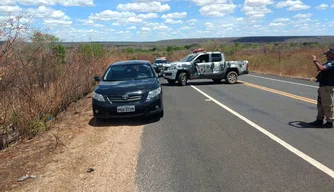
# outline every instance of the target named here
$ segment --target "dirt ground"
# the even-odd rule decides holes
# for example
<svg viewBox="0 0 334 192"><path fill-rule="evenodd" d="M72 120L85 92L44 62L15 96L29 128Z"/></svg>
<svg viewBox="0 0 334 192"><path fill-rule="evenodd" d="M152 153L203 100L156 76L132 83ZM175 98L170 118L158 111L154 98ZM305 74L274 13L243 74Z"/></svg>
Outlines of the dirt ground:
<svg viewBox="0 0 334 192"><path fill-rule="evenodd" d="M83 99L70 105L67 110L58 116L50 130L30 140L12 146L4 150L0 151L0 191L107 191L135 191L135 175L137 163L137 158L140 148L140 139L144 123L140 119L126 120L113 120L101 122L96 122L92 115L91 106L91 93ZM27 175L33 175L37 178L29 178L21 182L16 181L21 177ZM89 173L89 168L92 168Z"/></svg>

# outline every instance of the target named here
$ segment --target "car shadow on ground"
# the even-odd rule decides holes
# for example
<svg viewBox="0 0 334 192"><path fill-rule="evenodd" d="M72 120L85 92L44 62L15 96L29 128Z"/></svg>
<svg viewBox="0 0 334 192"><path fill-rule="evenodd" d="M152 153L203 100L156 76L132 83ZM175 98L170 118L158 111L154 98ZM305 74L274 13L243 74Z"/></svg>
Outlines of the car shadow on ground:
<svg viewBox="0 0 334 192"><path fill-rule="evenodd" d="M224 84L229 85L240 85L244 84L242 82L238 82L234 84L228 84L227 82L223 81L222 81L218 83L208 81L205 81L201 82L190 82L185 85L186 86L195 85L193 86L198 86L213 85L220 85ZM179 86L177 83L173 84L171 84L163 82L163 83L160 84L163 86L176 87L180 87Z"/></svg>
<svg viewBox="0 0 334 192"><path fill-rule="evenodd" d="M303 129L303 128L318 129L322 129L322 127L313 126L308 123L309 122L299 121L292 121L288 123L290 124L289 125L293 127Z"/></svg>
<svg viewBox="0 0 334 192"><path fill-rule="evenodd" d="M89 122L88 124L91 126L95 127L99 127L118 126L137 126L146 125L160 121L160 118L158 117L141 117L123 118L119 118L101 119L97 120L97 119L93 117Z"/></svg>

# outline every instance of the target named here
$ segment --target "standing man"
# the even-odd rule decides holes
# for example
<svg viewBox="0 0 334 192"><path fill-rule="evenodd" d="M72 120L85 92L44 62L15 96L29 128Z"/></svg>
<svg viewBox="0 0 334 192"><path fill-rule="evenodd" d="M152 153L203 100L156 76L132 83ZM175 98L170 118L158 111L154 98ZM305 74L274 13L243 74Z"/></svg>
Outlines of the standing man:
<svg viewBox="0 0 334 192"><path fill-rule="evenodd" d="M326 128L333 128L334 117L333 108L333 104L334 82L334 48L331 48L326 52L324 54L327 58L327 62L321 65L318 61L316 57L317 56L312 55L312 58L315 65L320 72L317 76L317 82L319 82L318 95L317 105L318 113L315 121L310 123L311 125L316 126L320 126ZM326 122L327 123L323 124L323 121L326 116Z"/></svg>

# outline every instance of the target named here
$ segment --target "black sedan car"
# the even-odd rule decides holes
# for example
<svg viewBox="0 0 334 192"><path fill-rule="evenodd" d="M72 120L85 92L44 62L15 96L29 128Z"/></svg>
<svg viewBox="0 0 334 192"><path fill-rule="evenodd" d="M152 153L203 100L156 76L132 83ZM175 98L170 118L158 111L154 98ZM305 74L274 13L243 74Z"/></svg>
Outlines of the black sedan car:
<svg viewBox="0 0 334 192"><path fill-rule="evenodd" d="M94 79L100 83L98 85L94 90L92 98L92 105L94 117L97 119L101 119L117 117L146 116L152 116L163 117L164 113L163 106L162 88L158 77L149 61L145 60L130 60L126 61L122 61L113 63L107 68L102 78L95 76Z"/></svg>

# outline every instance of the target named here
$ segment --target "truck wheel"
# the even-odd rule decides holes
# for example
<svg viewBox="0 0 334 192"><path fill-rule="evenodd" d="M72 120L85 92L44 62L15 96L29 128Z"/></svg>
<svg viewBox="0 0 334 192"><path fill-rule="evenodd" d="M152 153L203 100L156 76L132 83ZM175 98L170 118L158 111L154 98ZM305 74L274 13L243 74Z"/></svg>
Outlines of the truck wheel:
<svg viewBox="0 0 334 192"><path fill-rule="evenodd" d="M238 78L238 74L234 71L231 71L227 73L226 78L226 82L229 84L235 84L237 82Z"/></svg>
<svg viewBox="0 0 334 192"><path fill-rule="evenodd" d="M181 86L185 86L187 82L187 76L185 72L183 72L179 74L178 79L178 84Z"/></svg>
<svg viewBox="0 0 334 192"><path fill-rule="evenodd" d="M170 79L167 80L169 84L174 85L175 84L175 80L168 80Z"/></svg>
<svg viewBox="0 0 334 192"><path fill-rule="evenodd" d="M213 83L220 83L222 79L211 79L215 82Z"/></svg>

